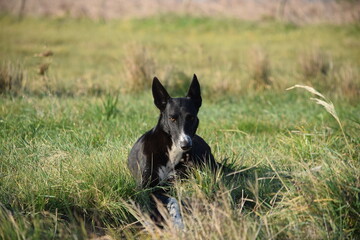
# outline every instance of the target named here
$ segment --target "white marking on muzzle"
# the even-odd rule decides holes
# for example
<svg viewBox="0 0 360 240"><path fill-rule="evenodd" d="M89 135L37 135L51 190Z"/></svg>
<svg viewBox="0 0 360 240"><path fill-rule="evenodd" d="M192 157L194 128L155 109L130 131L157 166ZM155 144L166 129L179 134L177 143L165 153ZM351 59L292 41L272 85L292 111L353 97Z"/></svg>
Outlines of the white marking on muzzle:
<svg viewBox="0 0 360 240"><path fill-rule="evenodd" d="M182 132L179 138L180 138L179 143L179 147L180 145L180 144L182 141L187 142L192 146L192 141L191 137L183 132Z"/></svg>

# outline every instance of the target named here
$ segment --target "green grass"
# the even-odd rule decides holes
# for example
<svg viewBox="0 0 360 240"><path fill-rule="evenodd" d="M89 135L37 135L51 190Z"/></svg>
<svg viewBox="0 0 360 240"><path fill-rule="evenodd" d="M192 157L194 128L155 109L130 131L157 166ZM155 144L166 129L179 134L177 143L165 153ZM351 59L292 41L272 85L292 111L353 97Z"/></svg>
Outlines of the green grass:
<svg viewBox="0 0 360 240"><path fill-rule="evenodd" d="M124 65L126 57L134 55L133 48L145 48L156 65L154 73L162 80L171 81L171 77L179 72L190 78L194 72L199 76L208 94L229 92L233 94L249 92L248 86L252 84L252 71L258 67L253 65L254 49L267 54L271 72L270 79L274 82L274 87L281 90L298 83L310 83L321 86L329 86L342 68L348 65L355 71L350 77L354 82L356 89L360 89L359 84L359 74L360 50L358 41L360 33L358 24L336 26L332 25L315 25L299 26L271 21L257 22L244 22L239 20L164 16L147 19L119 20L100 22L87 19L45 18L28 18L20 23L14 18L6 16L1 17L0 43L0 61L21 62L28 77L26 89L31 92L42 92L44 88L58 94L73 95L113 91L126 91L128 82L133 80L123 73L130 66ZM328 76L312 79L305 78L302 73L300 60L310 50L330 55L332 70ZM45 63L51 63L45 79L37 74L38 66ZM49 58L33 57L49 48L55 54ZM326 84L317 84L318 80ZM340 91L340 96L347 94Z"/></svg>
<svg viewBox="0 0 360 240"><path fill-rule="evenodd" d="M20 62L25 75L22 88L5 91L0 98L0 239L86 239L104 235L117 239L121 238L208 239L355 239L359 236L360 198L360 150L360 107L357 96L344 87L341 93L325 86L322 92L333 101L344 130L344 136L336 120L320 106L309 100L310 94L300 90L284 91L294 83L307 83L316 85L316 81L326 81L329 85L345 62L355 70L359 68L360 51L358 45L359 29L357 25L334 26L330 25L300 26L275 22L245 22L229 19L194 18L162 16L157 18L102 22L80 19L27 18L20 23L8 15L0 18L0 61L15 63ZM176 184L171 193L193 206L192 213L183 212L187 231L178 234L171 226L159 229L149 223L138 208L148 205L149 190L138 190L126 166L128 152L138 137L157 123L158 111L152 103L151 89L136 93L127 92L128 81L123 65L126 54L132 54L127 47L135 44L149 50L156 64L156 74L165 81L174 95L183 95L194 71L198 76L204 92L203 105L199 113L200 125L198 132L211 146L216 159L242 172L235 176L214 176L208 171L195 171L188 179ZM312 79L303 79L299 60L304 51L314 50L330 53L333 68L328 76L316 76ZM269 56L273 85L261 89L251 87L251 52L259 47ZM43 76L36 74L37 66L43 63L50 63L49 71ZM33 56L44 51L44 46L54 52L54 56L47 58ZM350 82L356 86L360 81L356 73Z"/></svg>
<svg viewBox="0 0 360 240"><path fill-rule="evenodd" d="M129 149L137 138L156 123L157 111L152 103L150 94L135 98L128 96L119 96L116 113L110 119L104 104L106 97L61 98L51 97L41 98L31 97L1 99L1 199L2 207L12 211L15 216L15 224L9 220L9 213L3 212L2 216L9 225L2 225L0 231L4 238L10 238L9 232L19 232L30 239L51 234L57 221L64 228L55 235L61 238L74 232L82 236L88 232L99 232L96 226L107 226L105 233L117 235L124 225L133 221L124 201L145 199L135 190L135 184L126 167L126 160ZM251 211L252 206L240 215L248 217L250 221L261 225L257 215L270 215L272 234L276 234L282 226L289 225L283 235L289 237L309 235L308 230L292 229L306 224L317 235L328 234L335 237L339 235L354 236L357 227L356 217L359 212L359 170L358 161L359 127L348 119L359 119L359 107L339 104L338 108L351 142L351 146L356 152L353 157L348 156L345 144L335 122L328 113L302 96L298 97L293 93L285 92L281 95L266 94L261 97L231 98L211 103L206 99L200 113L201 125L198 133L207 140L219 161L229 157L236 167L249 168L238 180L218 180L218 187L206 182L212 179L200 173L189 184L185 183L182 195L187 197L198 196L197 190L209 198L226 191L220 187L225 183L226 189L236 186L232 194L235 207L241 199L240 195L243 190L248 198L260 205L260 210ZM310 207L316 208L294 214L292 207ZM81 222L87 220L90 229L81 231ZM310 169L321 165L321 172L313 173ZM70 223L61 218L62 215L71 215ZM268 237L265 228L260 228L262 237ZM276 201L269 205L275 193L280 195ZM324 199L329 207L313 201ZM77 223L79 229L74 230L73 221ZM328 230L326 224L334 224ZM259 186L253 190L255 182ZM326 222L318 223L319 218ZM114 226L115 232L110 231ZM302 222L301 218L309 222Z"/></svg>

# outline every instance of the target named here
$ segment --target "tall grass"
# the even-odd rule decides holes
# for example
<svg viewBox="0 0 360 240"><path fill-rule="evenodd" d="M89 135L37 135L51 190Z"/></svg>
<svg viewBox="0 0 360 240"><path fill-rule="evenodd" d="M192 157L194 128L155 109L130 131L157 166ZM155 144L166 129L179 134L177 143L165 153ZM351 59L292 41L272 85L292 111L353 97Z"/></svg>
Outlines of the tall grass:
<svg viewBox="0 0 360 240"><path fill-rule="evenodd" d="M253 50L251 55L252 59L250 61L251 70L250 71L252 75L252 79L251 84L253 88L259 90L263 89L268 88L272 85L271 74L271 70L270 61L268 56L264 51L264 50L258 48Z"/></svg>
<svg viewBox="0 0 360 240"><path fill-rule="evenodd" d="M337 95L347 96L347 98L352 99L356 101L360 96L360 85L357 79L360 79L360 75L358 70L350 65L349 64L345 64L341 66L340 66L338 70L334 74L334 81L336 86L338 86L333 90L339 94Z"/></svg>
<svg viewBox="0 0 360 240"><path fill-rule="evenodd" d="M333 63L329 55L330 54L325 53L325 52L318 49L314 49L308 52L307 52L302 56L301 57L299 61L301 67L302 73L303 73L305 78L317 78L326 77L330 72L333 66ZM321 85L321 81L320 79L320 83Z"/></svg>
<svg viewBox="0 0 360 240"><path fill-rule="evenodd" d="M9 62L2 63L0 67L0 93L11 93L18 94L22 92L24 88L24 86L26 82L26 74L23 69L22 65L19 63L14 63L9 61Z"/></svg>
<svg viewBox="0 0 360 240"><path fill-rule="evenodd" d="M356 46L359 33L355 25L333 26L329 25L303 26L266 21L258 23L237 20L164 16L152 18L121 21L97 22L87 19L50 19L26 18L21 23L5 16L1 20L0 49L4 52L0 59L14 67L17 59L21 59L21 69L8 72L5 64L6 77L23 73L22 83L10 89L7 81L0 102L0 239L49 239L128 238L205 239L355 239L359 234L359 217L360 167L358 161L360 156L358 86L358 50L348 46ZM198 132L211 146L216 159L235 171L215 174L208 170L194 170L187 179L176 183L169 193L183 202L182 210L186 231L180 232L165 220L161 229L149 220L148 211L152 189L140 190L127 169L126 163L129 150L139 136L156 125L158 110L154 107L149 85L155 72L168 88L171 96L184 96L193 73L197 73L202 87L203 105L199 113L200 123ZM323 77L322 72L306 79L297 59L303 54L305 44L310 47L315 45L329 53L332 66L326 74L324 89L317 88L314 82ZM296 83L315 94L314 100L320 107L307 99L307 93L283 90ZM254 90L246 88L253 80L257 69L260 88ZM40 57L35 53L44 52L44 40L53 53L52 57ZM254 45L262 47L260 57L252 62L251 53ZM44 63L51 63L49 70L40 76L37 67ZM121 47L137 41L139 55L136 50ZM129 57L129 67L123 66ZM310 81L312 88L303 86Z"/></svg>
<svg viewBox="0 0 360 240"><path fill-rule="evenodd" d="M155 75L156 71L156 67L155 62L153 58L150 54L148 49L143 46L135 45L131 45L128 49L126 53L124 65L125 75L124 79L126 84L125 89L131 92L137 92L142 91L146 89L149 89L151 85L152 79Z"/></svg>

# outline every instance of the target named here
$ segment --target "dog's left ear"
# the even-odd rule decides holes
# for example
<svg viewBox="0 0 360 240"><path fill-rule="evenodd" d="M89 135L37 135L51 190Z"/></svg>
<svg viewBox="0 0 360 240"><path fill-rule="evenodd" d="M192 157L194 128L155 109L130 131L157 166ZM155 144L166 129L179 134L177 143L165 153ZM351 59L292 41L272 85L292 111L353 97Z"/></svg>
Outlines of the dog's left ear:
<svg viewBox="0 0 360 240"><path fill-rule="evenodd" d="M192 81L189 88L188 92L186 96L187 97L191 98L194 102L196 107L199 108L201 107L202 101L200 89L200 85L198 81L197 76L194 74Z"/></svg>

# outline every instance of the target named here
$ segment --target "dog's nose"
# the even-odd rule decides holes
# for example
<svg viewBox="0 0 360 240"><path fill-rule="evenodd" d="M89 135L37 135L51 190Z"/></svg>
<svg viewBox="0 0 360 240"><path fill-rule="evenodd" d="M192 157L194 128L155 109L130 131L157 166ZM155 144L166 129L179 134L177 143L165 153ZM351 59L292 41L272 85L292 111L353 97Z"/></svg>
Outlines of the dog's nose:
<svg viewBox="0 0 360 240"><path fill-rule="evenodd" d="M181 149L185 151L190 150L192 146L192 142L190 141L181 141L180 144Z"/></svg>

